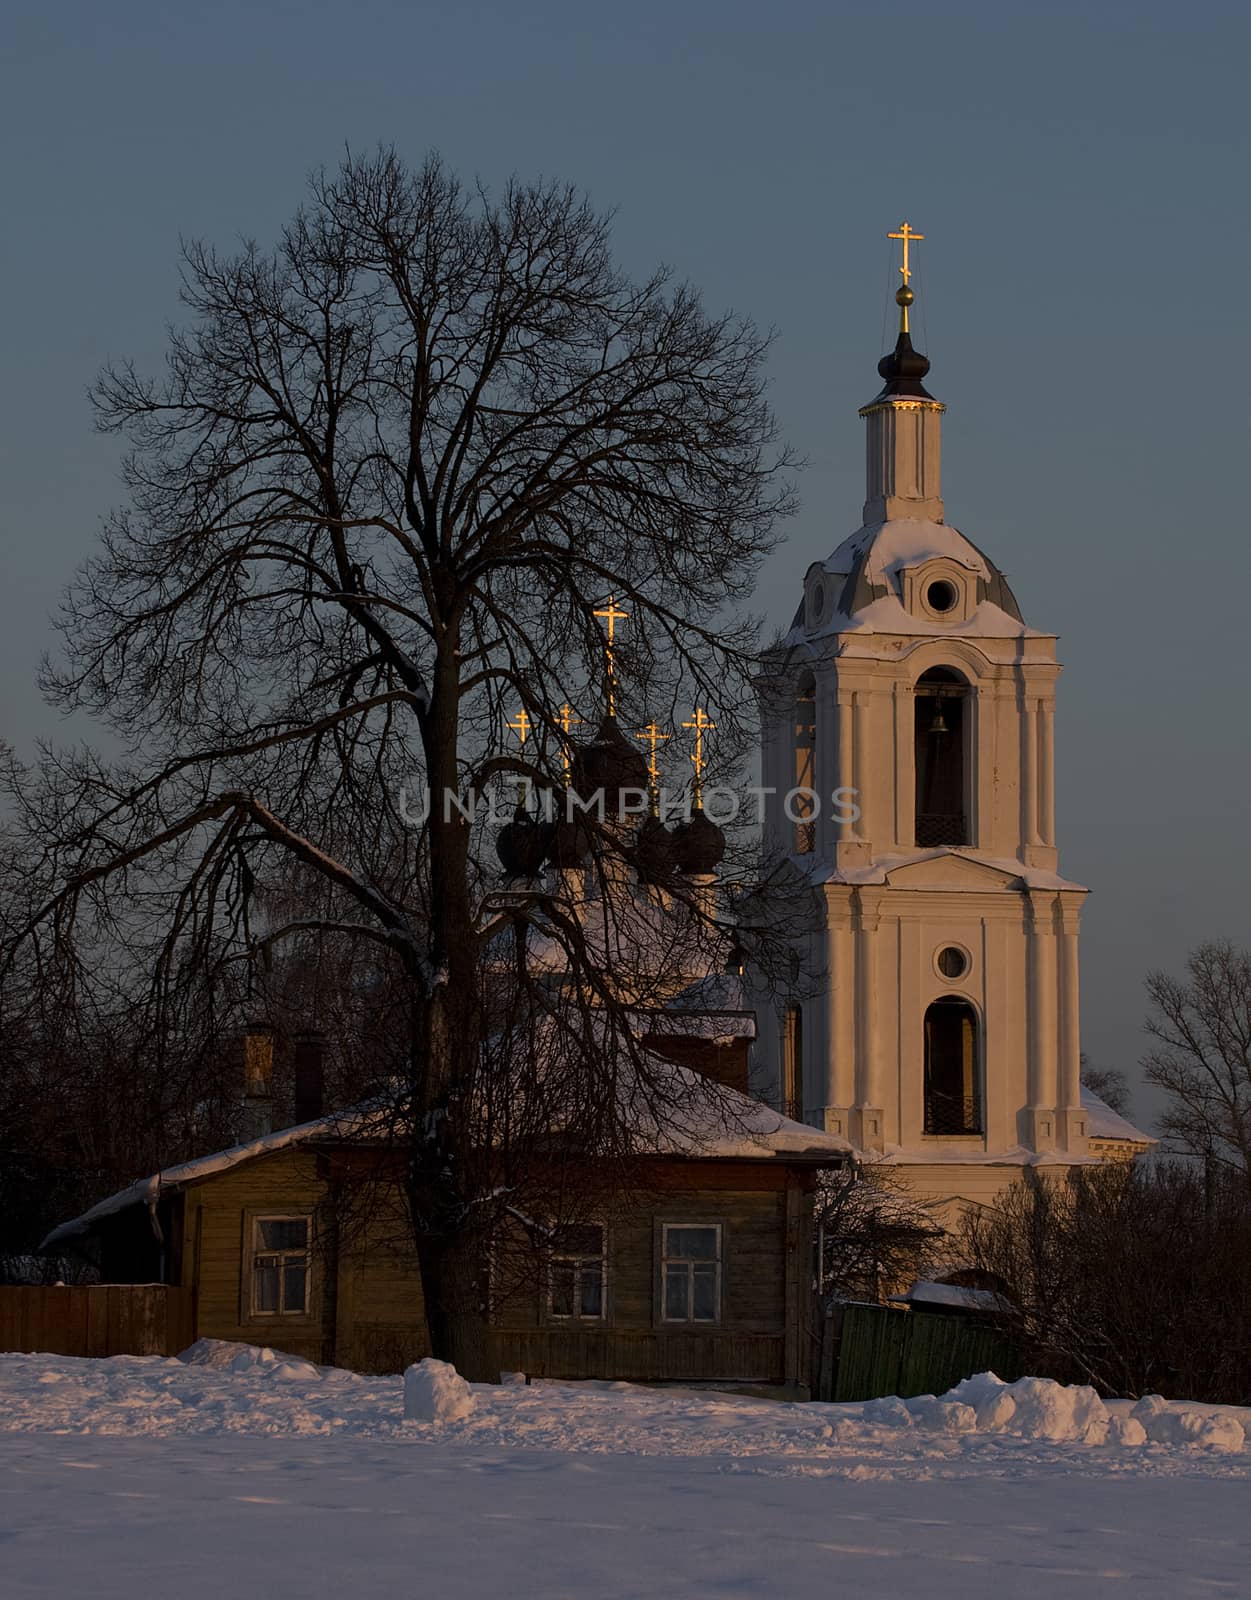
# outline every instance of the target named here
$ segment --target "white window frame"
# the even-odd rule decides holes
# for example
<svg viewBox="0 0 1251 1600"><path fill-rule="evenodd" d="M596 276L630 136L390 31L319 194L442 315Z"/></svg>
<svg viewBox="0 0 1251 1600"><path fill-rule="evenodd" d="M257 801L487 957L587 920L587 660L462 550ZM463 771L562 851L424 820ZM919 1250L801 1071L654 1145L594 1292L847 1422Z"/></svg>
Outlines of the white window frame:
<svg viewBox="0 0 1251 1600"><path fill-rule="evenodd" d="M724 1259L724 1233L722 1224L700 1220L661 1222L660 1294L660 1322L671 1327L708 1328L720 1325L723 1313ZM716 1258L698 1258L670 1256L668 1245L670 1230L704 1229L713 1231L716 1238ZM710 1259L715 1267L715 1315L711 1318L697 1318L693 1316L695 1265L708 1265ZM671 1317L668 1312L668 1270L671 1265L687 1268L687 1316Z"/></svg>
<svg viewBox="0 0 1251 1600"><path fill-rule="evenodd" d="M310 1316L312 1272L313 1216L308 1212L253 1213L249 1220L251 1232L249 1256L249 1281L248 1302L250 1318L263 1320L305 1317ZM260 1225L271 1222L304 1222L306 1230L306 1243L302 1250L276 1250L264 1248L260 1240ZM276 1257L279 1276L278 1307L273 1310L263 1310L258 1305L258 1260L262 1258ZM287 1258L300 1258L304 1271L304 1303L298 1311L283 1308Z"/></svg>
<svg viewBox="0 0 1251 1600"><path fill-rule="evenodd" d="M548 1262L546 1308L549 1319L561 1323L605 1323L608 1316L608 1226L600 1220L589 1220L572 1226L593 1227L599 1229L601 1246L599 1255L564 1253L554 1247ZM556 1311L553 1306L553 1286L554 1270L558 1264L575 1264L580 1272L583 1263L598 1261L600 1277L600 1312L594 1315L580 1311L580 1294L574 1294L579 1308L567 1313ZM552 1231L558 1235L561 1228L557 1224ZM575 1277L575 1288L581 1287Z"/></svg>

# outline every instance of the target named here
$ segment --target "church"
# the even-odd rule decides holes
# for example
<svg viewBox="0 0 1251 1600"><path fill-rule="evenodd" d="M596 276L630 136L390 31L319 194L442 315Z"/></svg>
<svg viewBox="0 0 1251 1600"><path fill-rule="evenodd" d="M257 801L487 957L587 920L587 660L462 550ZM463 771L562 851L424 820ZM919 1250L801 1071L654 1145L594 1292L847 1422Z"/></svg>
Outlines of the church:
<svg viewBox="0 0 1251 1600"><path fill-rule="evenodd" d="M1054 800L1056 635L1030 625L994 559L946 521L941 479L942 402L926 387L931 364L910 340L910 244L921 236L903 223L898 338L878 367L882 388L861 410L866 440L865 496L860 527L806 573L793 623L759 676L766 852L788 884L809 886L817 910L797 940L801 979L788 996L760 994L756 1064L766 1096L790 1114L849 1141L866 1159L906 1168L908 1183L922 1195L960 1202L988 1202L1026 1166L1078 1164L1090 1159L1092 1123L1107 1111L1080 1086L1079 929L1086 888L1059 873Z"/></svg>
<svg viewBox="0 0 1251 1600"><path fill-rule="evenodd" d="M527 893L534 885L576 919L588 944L623 953L612 969L651 1073L668 1074L688 1122L651 1127L636 1149L642 1177L625 1213L582 1220L576 1252L537 1262L521 1296L502 1297L492 1313L504 1364L538 1375L748 1383L804 1393L810 1377L814 1207L822 1173L860 1164L891 1167L954 1228L964 1208L990 1202L1029 1167L1059 1168L1134 1155L1152 1142L1081 1087L1078 938L1085 888L1059 874L1054 799L1055 635L1030 626L995 562L946 520L940 480L942 404L926 386L930 364L910 341L912 229L904 223L899 337L878 368L883 386L861 411L866 431L866 487L861 526L807 573L791 629L761 660L762 871L753 898L790 946L789 984L753 971L746 920L731 917L717 873L726 841L700 802L702 710L697 710L693 813L670 831L655 811L657 725L649 725L651 763L616 725L612 625L625 614L608 600L607 713L594 738L571 748L566 776L573 792L651 795L654 808L633 826L622 805L608 826L618 843L596 874L585 829L518 813L495 838L504 883ZM55 1231L44 1244L92 1252L110 1282L155 1280L193 1293L199 1334L269 1344L322 1361L385 1371L425 1353L425 1325L411 1240L354 1233L336 1220L346 1186L365 1169L395 1191L393 1142L371 1125L368 1106L326 1117L317 1092L287 1127L272 1124L272 1040L257 1038L265 1112L238 1146L152 1174ZM557 995L569 980L555 943L531 937L526 960ZM673 986L657 994L649 953L659 948ZM694 937L701 917L716 929L711 945Z"/></svg>

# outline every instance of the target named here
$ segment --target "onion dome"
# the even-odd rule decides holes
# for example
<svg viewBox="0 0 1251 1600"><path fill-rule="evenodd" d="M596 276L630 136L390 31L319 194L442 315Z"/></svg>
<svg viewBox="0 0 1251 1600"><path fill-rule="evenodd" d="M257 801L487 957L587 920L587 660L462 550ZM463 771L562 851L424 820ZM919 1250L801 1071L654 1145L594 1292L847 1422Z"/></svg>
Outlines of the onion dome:
<svg viewBox="0 0 1251 1600"><path fill-rule="evenodd" d="M674 863L679 871L689 876L698 876L712 873L721 861L727 846L723 830L706 816L701 807L692 811L691 818L673 830Z"/></svg>
<svg viewBox="0 0 1251 1600"><path fill-rule="evenodd" d="M930 370L930 360L913 347L908 330L900 330L894 350L878 362L878 372L886 385L870 404L875 405L893 398L914 398L933 401L934 397L925 389L922 381ZM906 293L911 302L912 291L901 289L895 298Z"/></svg>
<svg viewBox="0 0 1251 1600"><path fill-rule="evenodd" d="M576 812L570 814L566 795L558 797L557 820L550 828L547 855L548 862L559 870L574 870L585 865L590 858L594 842L594 827L590 817Z"/></svg>
<svg viewBox="0 0 1251 1600"><path fill-rule="evenodd" d="M642 753L623 735L613 715L605 715L594 740L580 746L573 755L571 768L574 791L586 802L602 791L605 815L618 814L622 808L622 791L645 792L650 781L647 763Z"/></svg>
<svg viewBox="0 0 1251 1600"><path fill-rule="evenodd" d="M496 840L496 851L506 877L532 878L538 874L552 844L553 825L536 820L524 808L519 806L512 820L501 829Z"/></svg>
<svg viewBox="0 0 1251 1600"><path fill-rule="evenodd" d="M656 815L648 815L641 824L635 839L633 849L634 862L641 878L646 882L662 883L672 876L675 866L675 839L673 831L667 828Z"/></svg>

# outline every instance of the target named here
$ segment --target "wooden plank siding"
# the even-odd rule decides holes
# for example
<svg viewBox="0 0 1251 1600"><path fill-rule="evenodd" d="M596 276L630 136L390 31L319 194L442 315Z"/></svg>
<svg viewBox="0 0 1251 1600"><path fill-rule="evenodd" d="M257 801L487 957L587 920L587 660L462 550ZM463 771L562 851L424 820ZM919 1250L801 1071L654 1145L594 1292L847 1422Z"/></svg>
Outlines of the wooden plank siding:
<svg viewBox="0 0 1251 1600"><path fill-rule="evenodd" d="M55 1354L78 1357L109 1357L118 1355L171 1356L186 1348L195 1338L194 1291L160 1283L78 1286L0 1286L0 1351Z"/></svg>
<svg viewBox="0 0 1251 1600"><path fill-rule="evenodd" d="M546 1276L531 1270L527 1284L492 1307L503 1367L539 1376L736 1382L804 1389L808 1381L812 1171L780 1161L699 1161L679 1158L645 1161L629 1198L606 1217L606 1317L576 1324L549 1316ZM371 1153L302 1146L272 1152L185 1186L170 1209L165 1270L196 1297L195 1335L276 1347L307 1359L368 1372L396 1371L429 1352L417 1261L397 1188ZM664 1223L718 1224L722 1231L721 1320L715 1325L671 1325L661 1321L661 1242ZM251 1303L251 1249L255 1218L286 1213L313 1218L309 1305L305 1314L255 1315ZM129 1219L136 1235L151 1226L137 1213ZM101 1339L141 1336L118 1329L100 1334ZM361 1171L383 1174L362 1182Z"/></svg>

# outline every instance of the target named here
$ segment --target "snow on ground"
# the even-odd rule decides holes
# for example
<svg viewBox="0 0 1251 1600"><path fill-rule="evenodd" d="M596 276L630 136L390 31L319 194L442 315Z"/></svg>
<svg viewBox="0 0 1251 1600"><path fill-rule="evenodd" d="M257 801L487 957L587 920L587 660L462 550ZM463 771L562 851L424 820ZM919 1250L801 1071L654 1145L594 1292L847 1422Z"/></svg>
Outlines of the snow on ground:
<svg viewBox="0 0 1251 1600"><path fill-rule="evenodd" d="M1225 1408L1112 1403L1109 1416L1089 1392L975 1379L947 1399L842 1406L792 1405L717 1393L644 1389L621 1384L514 1383L475 1390L469 1414L441 1424L406 1419L403 1379L360 1377L247 1347L202 1343L188 1360L0 1356L0 1600L131 1599L137 1591L176 1592L181 1600L229 1595L287 1597L532 1597L779 1596L926 1596L1176 1596L1244 1593L1251 1552L1247 1497L1251 1412Z"/></svg>

